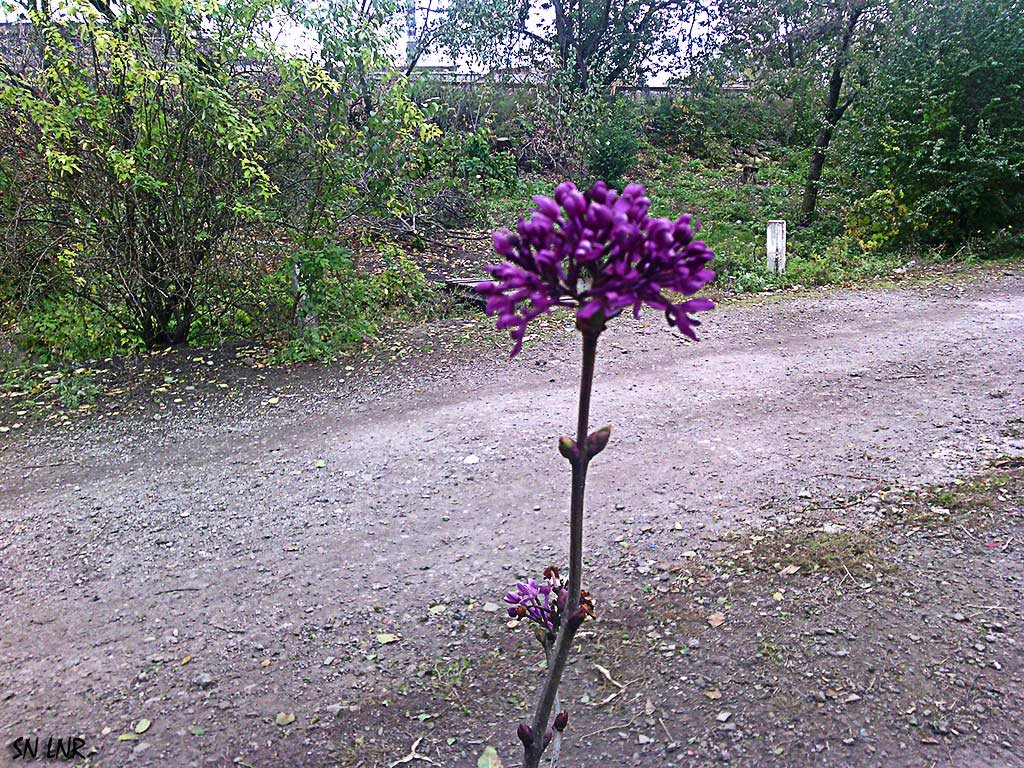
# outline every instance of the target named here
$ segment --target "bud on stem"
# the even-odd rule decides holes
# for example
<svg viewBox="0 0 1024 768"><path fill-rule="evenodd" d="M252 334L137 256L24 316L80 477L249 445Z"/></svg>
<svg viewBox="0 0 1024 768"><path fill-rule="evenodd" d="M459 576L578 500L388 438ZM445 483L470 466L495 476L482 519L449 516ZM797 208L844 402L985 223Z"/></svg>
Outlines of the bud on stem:
<svg viewBox="0 0 1024 768"><path fill-rule="evenodd" d="M568 437L561 437L559 441L559 451L563 457L570 461L574 465L579 459L579 450L576 441Z"/></svg>
<svg viewBox="0 0 1024 768"><path fill-rule="evenodd" d="M561 710L555 718L553 725L554 729L560 733L563 732L567 725L568 721L568 712L565 710Z"/></svg>
<svg viewBox="0 0 1024 768"><path fill-rule="evenodd" d="M609 424L595 431L588 436L586 442L586 450L588 460L601 452L608 444L610 437L612 426Z"/></svg>
<svg viewBox="0 0 1024 768"><path fill-rule="evenodd" d="M518 737L526 747L531 747L533 740L533 732L531 727L525 723L521 723L518 727L517 732Z"/></svg>

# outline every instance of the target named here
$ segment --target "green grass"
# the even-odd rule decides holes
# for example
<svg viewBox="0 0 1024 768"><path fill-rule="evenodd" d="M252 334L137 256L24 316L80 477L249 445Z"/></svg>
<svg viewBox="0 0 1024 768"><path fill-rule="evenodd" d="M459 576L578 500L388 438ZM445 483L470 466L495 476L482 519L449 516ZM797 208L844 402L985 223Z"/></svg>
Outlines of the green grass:
<svg viewBox="0 0 1024 768"><path fill-rule="evenodd" d="M776 532L762 538L752 544L747 560L748 569L773 571L780 566L797 566L802 574L825 572L839 574L867 574L877 567L876 543L869 533L846 531L824 532L793 531L782 533Z"/></svg>
<svg viewBox="0 0 1024 768"><path fill-rule="evenodd" d="M652 210L655 214L675 216L688 211L703 221L702 235L716 253L715 268L719 275L718 286L742 294L796 285L813 286L862 281L887 276L914 257L903 252L863 249L854 238L844 233L842 212L824 196L817 220L808 227L796 227L806 165L805 153L780 151L759 167L756 183L740 184L740 171L730 165L713 165L697 159L659 154L645 156L640 171L652 197ZM787 220L787 267L783 275L773 275L766 268L765 231L768 220Z"/></svg>

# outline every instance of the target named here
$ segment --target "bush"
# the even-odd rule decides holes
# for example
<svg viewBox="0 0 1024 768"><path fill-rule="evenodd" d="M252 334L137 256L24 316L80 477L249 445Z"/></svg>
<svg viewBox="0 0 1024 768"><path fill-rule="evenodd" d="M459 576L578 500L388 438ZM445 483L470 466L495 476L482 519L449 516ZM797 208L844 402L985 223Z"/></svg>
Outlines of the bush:
<svg viewBox="0 0 1024 768"><path fill-rule="evenodd" d="M507 153L491 152L486 127L446 141L431 119L435 105L417 106L400 76L367 81L366 69L386 71L379 38L364 32L387 19L372 14L349 18L346 4L329 0L294 18L305 22L321 47L307 57L286 55L272 42L278 0L207 5L171 0L130 0L71 25L75 4L59 0L49 16L33 10L27 29L23 65L0 69L0 294L5 298L0 321L32 356L70 358L232 337L306 333L303 318L316 315L318 303L332 304L323 314L359 323L366 313L332 311L342 293L329 281L346 271L354 291L366 277L345 261L344 243L356 233L414 230L423 213L460 190L465 197L515 183L514 165Z"/></svg>
<svg viewBox="0 0 1024 768"><path fill-rule="evenodd" d="M368 273L357 270L346 256L335 253L327 270L320 280L315 304L310 303L311 314L299 333L284 344L274 357L279 362L293 362L310 359L328 361L355 344L371 339L378 333L383 317L410 313L431 297L422 271L396 246L384 246L383 252L387 260L386 266L378 272Z"/></svg>
<svg viewBox="0 0 1024 768"><path fill-rule="evenodd" d="M686 100L680 97L664 96L646 111L645 132L651 144L660 149L670 150L681 149L690 155L703 156L707 150L707 126L704 117Z"/></svg>
<svg viewBox="0 0 1024 768"><path fill-rule="evenodd" d="M1020 98L1024 72L1024 25L1006 22L1024 15L1022 0L968 0L962 3L935 3L920 1L908 3L894 22L896 29L888 55L879 57L871 74L872 86L856 104L838 154L846 160L839 178L847 181L847 194L875 199L892 194L905 210L898 227L900 238L955 244L1019 222L1024 215L1024 99Z"/></svg>
<svg viewBox="0 0 1024 768"><path fill-rule="evenodd" d="M141 338L127 331L98 308L69 294L57 294L44 297L28 308L16 322L12 334L19 348L34 359L42 362L81 361L107 357L119 352L141 350L144 346Z"/></svg>
<svg viewBox="0 0 1024 768"><path fill-rule="evenodd" d="M596 121L592 125L587 143L586 168L591 181L603 180L613 187L621 188L624 182L624 178L636 165L641 145L640 141L637 116L632 104L624 100L616 100L598 114Z"/></svg>
<svg viewBox="0 0 1024 768"><path fill-rule="evenodd" d="M729 148L745 148L759 144L787 144L800 132L794 124L795 115L792 101L767 98L748 91L724 91L719 83L706 79L688 83L685 95L666 96L645 108L643 120L645 135L654 146L665 149L681 149L691 155L708 159L724 156Z"/></svg>

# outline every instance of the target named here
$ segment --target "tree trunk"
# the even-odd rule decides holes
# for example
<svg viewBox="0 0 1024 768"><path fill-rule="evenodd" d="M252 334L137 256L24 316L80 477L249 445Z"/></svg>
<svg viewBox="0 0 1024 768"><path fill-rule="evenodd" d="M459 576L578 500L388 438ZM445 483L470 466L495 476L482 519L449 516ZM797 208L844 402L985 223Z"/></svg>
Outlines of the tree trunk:
<svg viewBox="0 0 1024 768"><path fill-rule="evenodd" d="M825 153L830 143L835 123L829 124L826 118L826 122L819 131L811 158L802 198L800 223L805 226L813 220L816 206L819 184L823 170L825 158Z"/></svg>
<svg viewBox="0 0 1024 768"><path fill-rule="evenodd" d="M864 10L863 5L851 5L849 11L849 15L830 75L826 106L823 116L822 124L817 136L809 166L801 204L800 225L807 225L814 219L820 181L825 163L825 155L830 143L836 126L853 99L852 94L840 105L840 99L844 78L844 72L857 23Z"/></svg>

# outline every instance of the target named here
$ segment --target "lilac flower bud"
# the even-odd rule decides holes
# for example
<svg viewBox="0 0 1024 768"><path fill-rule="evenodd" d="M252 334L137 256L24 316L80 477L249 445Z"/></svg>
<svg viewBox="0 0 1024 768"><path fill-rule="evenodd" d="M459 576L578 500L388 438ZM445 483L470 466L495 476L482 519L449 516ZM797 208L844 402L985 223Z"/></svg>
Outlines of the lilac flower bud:
<svg viewBox="0 0 1024 768"><path fill-rule="evenodd" d="M550 743L553 737L553 732L549 729L544 736L543 744L543 748L546 748Z"/></svg>
<svg viewBox="0 0 1024 768"><path fill-rule="evenodd" d="M567 710L561 710L555 718L553 725L555 731L563 732L567 725L569 717Z"/></svg>
<svg viewBox="0 0 1024 768"><path fill-rule="evenodd" d="M586 442L588 458L592 458L601 452L608 444L610 437L612 426L609 424L597 430L589 435Z"/></svg>
<svg viewBox="0 0 1024 768"><path fill-rule="evenodd" d="M605 228L611 223L613 215L611 210L607 206L595 203L588 208L586 218L587 224L593 227Z"/></svg>
<svg viewBox="0 0 1024 768"><path fill-rule="evenodd" d="M533 732L531 727L525 723L521 723L518 727L517 732L518 737L525 746L531 746L533 739Z"/></svg>
<svg viewBox="0 0 1024 768"><path fill-rule="evenodd" d="M554 197L558 204L564 206L567 196L572 192L576 192L576 187L572 182L566 181L558 185L555 190Z"/></svg>
<svg viewBox="0 0 1024 768"><path fill-rule="evenodd" d="M602 181L597 181L590 190L590 196L592 200L600 204L602 203L609 204L615 200L608 200L608 187L606 183Z"/></svg>
<svg viewBox="0 0 1024 768"><path fill-rule="evenodd" d="M549 197L538 195L532 197L533 202L537 205L537 209L546 216L553 221L557 221L560 217L561 212L557 202L553 199Z"/></svg>
<svg viewBox="0 0 1024 768"><path fill-rule="evenodd" d="M510 257L514 252L514 247L511 233L506 228L493 233L492 237L495 249L501 256Z"/></svg>
<svg viewBox="0 0 1024 768"><path fill-rule="evenodd" d="M595 247L589 240L581 240L574 253L575 258L579 263L584 264L592 262L600 256L600 249Z"/></svg>
<svg viewBox="0 0 1024 768"><path fill-rule="evenodd" d="M531 227L533 235L533 240L542 248L545 243L550 237L553 230L553 220L546 215L539 213L535 213L530 220Z"/></svg>
<svg viewBox="0 0 1024 768"><path fill-rule="evenodd" d="M578 218L583 214L587 206L587 202L583 195L574 189L566 194L562 204L565 209L567 214L572 218Z"/></svg>
<svg viewBox="0 0 1024 768"><path fill-rule="evenodd" d="M579 451L575 440L568 437L561 437L559 441L559 450L560 454L571 462L578 460L579 456Z"/></svg>

